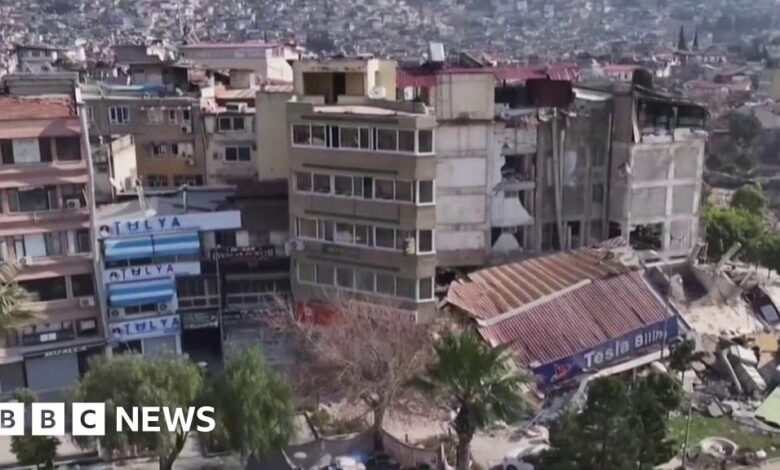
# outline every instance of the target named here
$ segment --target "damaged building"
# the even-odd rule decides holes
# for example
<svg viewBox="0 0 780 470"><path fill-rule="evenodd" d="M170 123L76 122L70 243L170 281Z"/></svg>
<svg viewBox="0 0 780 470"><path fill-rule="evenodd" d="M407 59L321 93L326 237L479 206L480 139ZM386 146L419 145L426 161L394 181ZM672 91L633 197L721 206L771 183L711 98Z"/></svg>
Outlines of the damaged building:
<svg viewBox="0 0 780 470"><path fill-rule="evenodd" d="M576 249L618 237L628 240L635 249L654 253L648 257L670 257L688 254L698 236L698 215L706 137L703 128L707 110L695 104L668 97L638 85L621 85L621 89L596 90L577 86L565 67L529 68L506 66L431 64L399 69L397 77L398 96L432 105L437 119L436 146L437 159L436 178L437 262L439 266L473 266L499 263L523 256L564 249Z"/></svg>

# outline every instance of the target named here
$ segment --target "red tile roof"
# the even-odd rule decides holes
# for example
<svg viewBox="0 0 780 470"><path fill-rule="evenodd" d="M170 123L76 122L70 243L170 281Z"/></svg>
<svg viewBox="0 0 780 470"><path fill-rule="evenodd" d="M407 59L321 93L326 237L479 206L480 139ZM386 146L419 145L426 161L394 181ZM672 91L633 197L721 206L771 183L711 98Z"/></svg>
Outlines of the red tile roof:
<svg viewBox="0 0 780 470"><path fill-rule="evenodd" d="M507 344L519 367L532 367L546 364L592 348L611 340L630 333L640 328L663 321L668 315L665 305L644 280L642 272L632 272L607 279L596 280L554 299L526 310L490 326L478 327L480 335L492 345Z"/></svg>
<svg viewBox="0 0 780 470"><path fill-rule="evenodd" d="M67 118L76 116L75 109L73 105L72 100L65 96L59 97L32 97L0 96L0 121L7 121Z"/></svg>
<svg viewBox="0 0 780 470"><path fill-rule="evenodd" d="M512 65L501 65L493 67L478 67L474 68L462 67L451 67L438 70L423 66L398 68L396 74L396 83L398 87L430 88L436 85L437 76L452 74L477 74L492 73L498 81L522 81L534 78L549 78L557 80L567 80L576 81L579 75L576 65L566 64L557 64L550 66L527 67Z"/></svg>
<svg viewBox="0 0 780 470"><path fill-rule="evenodd" d="M478 270L468 274L468 280L457 280L450 285L447 297L448 302L464 310L477 319L485 320L493 318L572 286L586 279L593 280L605 279L619 274L630 272L630 268L615 260L611 252L594 249L585 249L571 252L560 252L528 259L513 263Z"/></svg>

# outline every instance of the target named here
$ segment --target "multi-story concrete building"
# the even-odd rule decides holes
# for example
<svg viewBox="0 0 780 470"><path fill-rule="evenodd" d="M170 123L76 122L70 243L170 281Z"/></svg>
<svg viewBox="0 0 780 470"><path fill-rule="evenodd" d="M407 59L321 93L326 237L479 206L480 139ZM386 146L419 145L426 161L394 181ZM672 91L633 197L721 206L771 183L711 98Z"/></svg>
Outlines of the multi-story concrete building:
<svg viewBox="0 0 780 470"><path fill-rule="evenodd" d="M436 226L435 175L435 118L424 103L403 103L378 98L383 96L393 100L395 93L395 67L393 62L374 59L335 59L331 61L304 61L294 63L296 98L288 104L290 183L290 229L296 240L291 244L293 291L296 302L310 306L330 302L333 296L342 294L376 303L380 302L414 313L419 320L431 319L435 313L434 280L436 264L435 230Z"/></svg>
<svg viewBox="0 0 780 470"><path fill-rule="evenodd" d="M638 87L616 90L615 103L615 116L609 197L609 229L612 235L625 237L634 248L664 257L687 256L699 238L699 215L707 134L704 130L707 114L706 108L697 104Z"/></svg>
<svg viewBox="0 0 780 470"><path fill-rule="evenodd" d="M292 82L293 78L292 68L288 62L299 58L300 52L296 46L284 44L253 42L244 43L202 43L182 45L178 49L181 59L197 64L211 70L227 70L240 69L253 71L259 78Z"/></svg>
<svg viewBox="0 0 780 470"><path fill-rule="evenodd" d="M133 351L152 356L166 350L180 354L187 339L183 337L182 324L193 325L197 319L184 318L183 310L197 318L197 311L204 312L206 318L220 307L220 289L214 275L201 276L201 262L209 259L210 251L217 245L236 240L236 232L241 226L241 213L236 210L218 210L218 204L225 200L225 191L208 191L191 194L185 191L180 195L136 199L102 206L97 211L99 271L98 276L105 292L103 309L108 327L108 341L114 352ZM203 344L206 348L216 347L218 352L220 343L217 325L207 321L205 326L212 333Z"/></svg>
<svg viewBox="0 0 780 470"><path fill-rule="evenodd" d="M257 161L258 157L255 128L255 108L244 102L237 102L233 101L211 107L203 111L203 115L206 147L206 184L211 185L221 185L233 183L240 180L258 180ZM254 90L247 90L254 101ZM282 116L278 114L277 119L281 120Z"/></svg>
<svg viewBox="0 0 780 470"><path fill-rule="evenodd" d="M93 273L91 218L94 202L91 189L89 156L86 151L85 130L79 115L72 80L58 85L71 93L64 95L22 96L0 95L0 209L0 259L19 266L14 280L29 293L29 300L22 306L33 315L20 325L9 330L2 338L0 377L2 393L24 386L40 391L53 390L72 385L86 369L89 356L103 352L104 339L100 314L96 307ZM53 90L54 82L48 82L48 92Z"/></svg>
<svg viewBox="0 0 780 470"><path fill-rule="evenodd" d="M476 266L547 251L579 248L621 235L637 248L652 249L663 257L686 254L696 237L705 137L700 131L705 113L701 107L650 92L635 93L638 104L651 100L653 105L632 104L628 94L608 90L600 91L573 86L571 75L562 70L540 70L517 67L490 67L452 68L444 65L399 70L399 97L431 103L436 111L437 257L439 266ZM651 224L656 243L635 243ZM642 164L640 180L631 174L633 164ZM630 133L632 118L642 130L645 134ZM678 122L670 123L675 109L684 111ZM654 156L640 163L633 160L635 154ZM681 160L672 167L655 168L669 160ZM667 109L653 122L657 108ZM650 118L638 119L640 107Z"/></svg>
<svg viewBox="0 0 780 470"><path fill-rule="evenodd" d="M121 86L100 83L81 85L84 100L87 104L91 139L96 143L105 143L112 140L112 136L132 134L135 143L137 176L145 188L179 187L184 184L195 186L204 184L206 168L202 121L198 98L174 93L169 85L139 85Z"/></svg>

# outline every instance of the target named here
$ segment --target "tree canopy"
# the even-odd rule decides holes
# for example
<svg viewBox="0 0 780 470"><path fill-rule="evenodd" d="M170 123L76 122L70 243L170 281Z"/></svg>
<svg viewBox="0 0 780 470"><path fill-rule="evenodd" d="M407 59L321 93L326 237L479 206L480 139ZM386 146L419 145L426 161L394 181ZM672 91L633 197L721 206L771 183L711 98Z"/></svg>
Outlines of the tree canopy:
<svg viewBox="0 0 780 470"><path fill-rule="evenodd" d="M731 201L731 206L736 209L741 209L758 216L763 216L767 206L767 200L765 195L761 186L757 184L750 184L741 187L733 194Z"/></svg>
<svg viewBox="0 0 780 470"><path fill-rule="evenodd" d="M710 259L717 260L735 243L739 242L746 251L754 253L758 248L764 234L763 220L760 216L739 208L729 207L725 208L712 206L708 206L703 209L703 217L706 224L706 240Z"/></svg>
<svg viewBox="0 0 780 470"><path fill-rule="evenodd" d="M492 347L483 341L472 331L462 333L446 332L435 346L435 359L420 382L420 386L443 400L455 414L453 425L458 439L457 459L456 466L457 470L466 470L469 464L470 454L470 444L475 432L498 420L509 422L519 419L524 409L524 402L521 392L521 386L526 378L514 372L510 366L511 359L504 347Z"/></svg>
<svg viewBox="0 0 780 470"><path fill-rule="evenodd" d="M107 424L116 422L116 407L122 407L128 410L139 406L154 406L175 408L195 406L203 391L203 378L200 369L193 363L182 357L168 356L149 358L135 354L124 354L112 358L98 357L73 391L74 401L106 403ZM133 432L126 426L119 433L114 426L106 425L106 435L99 438L102 447L111 454L117 453L123 455L133 447L150 450L156 452L161 470L169 470L184 446L188 433L179 427L175 432L171 432L164 426L156 433Z"/></svg>
<svg viewBox="0 0 780 470"><path fill-rule="evenodd" d="M236 353L227 363L223 373L216 383L213 394L217 418L225 431L231 449L241 454L244 459L252 455L260 456L272 449L286 445L294 433L294 419L295 408L291 389L283 379L269 368L260 350L255 347Z"/></svg>
<svg viewBox="0 0 780 470"><path fill-rule="evenodd" d="M612 376L595 379L589 385L586 403L578 415L571 410L551 426L550 439L551 448L540 456L538 466L541 470L588 470L597 468L607 470L642 470L652 468L671 459L675 450L675 443L666 436L666 420L669 412L680 405L681 394L679 384L667 374L654 372L641 379L631 390L620 377Z"/></svg>
<svg viewBox="0 0 780 470"><path fill-rule="evenodd" d="M40 468L49 469L53 468L53 464L60 441L56 437L50 436L38 436L30 434L27 428L24 435L20 436L13 436L11 439L11 450L20 465L33 465L38 469ZM16 400L28 406L39 399L37 395L33 390L23 388L15 390L13 395Z"/></svg>

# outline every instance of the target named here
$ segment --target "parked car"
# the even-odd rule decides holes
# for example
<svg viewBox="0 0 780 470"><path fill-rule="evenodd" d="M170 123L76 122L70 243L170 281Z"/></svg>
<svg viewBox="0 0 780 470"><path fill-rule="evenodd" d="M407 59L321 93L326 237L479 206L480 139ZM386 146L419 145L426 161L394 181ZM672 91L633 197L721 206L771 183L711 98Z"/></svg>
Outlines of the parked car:
<svg viewBox="0 0 780 470"><path fill-rule="evenodd" d="M529 457L538 455L549 448L549 444L538 444L536 445L522 447L509 452L504 458L503 465L504 470L534 470L534 465L526 460Z"/></svg>

